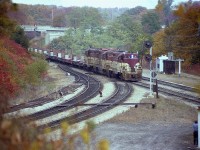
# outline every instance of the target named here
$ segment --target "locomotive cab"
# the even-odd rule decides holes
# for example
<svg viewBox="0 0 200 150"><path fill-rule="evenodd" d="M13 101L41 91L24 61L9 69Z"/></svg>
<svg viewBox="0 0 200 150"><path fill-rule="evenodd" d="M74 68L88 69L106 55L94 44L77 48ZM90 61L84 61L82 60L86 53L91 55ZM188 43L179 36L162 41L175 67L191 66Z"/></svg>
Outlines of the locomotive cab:
<svg viewBox="0 0 200 150"><path fill-rule="evenodd" d="M133 81L137 81L141 80L142 76L142 67L139 62L138 58L138 54L137 53L133 53L123 52L118 59L119 59L119 60L122 64L121 63L122 67L122 78L125 80Z"/></svg>

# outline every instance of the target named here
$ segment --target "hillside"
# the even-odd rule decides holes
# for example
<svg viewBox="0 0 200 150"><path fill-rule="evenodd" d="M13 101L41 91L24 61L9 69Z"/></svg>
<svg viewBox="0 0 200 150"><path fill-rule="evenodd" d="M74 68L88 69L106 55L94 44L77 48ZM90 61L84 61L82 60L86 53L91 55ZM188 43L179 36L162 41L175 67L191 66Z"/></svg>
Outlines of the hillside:
<svg viewBox="0 0 200 150"><path fill-rule="evenodd" d="M8 15L12 16L10 17L19 23L19 24L32 25L36 24L39 25L53 25L55 24L52 22L61 21L58 23L54 23L56 24L59 26L70 26L68 22L67 21L67 15L71 13L76 7L59 7L52 5L30 5L20 4L18 10L20 11L13 13L12 12ZM138 6L138 7L130 9L126 8L97 8L97 9L102 16L103 19L107 22L109 22L113 20L122 14L126 12L131 13L133 14L130 15L134 15L133 12L136 15L141 15L137 12L142 9L142 10L146 10L146 8Z"/></svg>

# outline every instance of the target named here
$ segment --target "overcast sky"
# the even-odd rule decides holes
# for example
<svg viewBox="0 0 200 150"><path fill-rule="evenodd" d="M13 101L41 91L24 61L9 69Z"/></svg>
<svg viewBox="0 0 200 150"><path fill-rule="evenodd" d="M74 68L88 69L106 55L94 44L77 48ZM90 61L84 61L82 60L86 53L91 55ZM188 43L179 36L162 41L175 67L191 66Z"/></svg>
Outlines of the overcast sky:
<svg viewBox="0 0 200 150"><path fill-rule="evenodd" d="M15 3L30 4L34 5L36 4L53 5L68 7L73 6L81 6L79 7L86 6L94 7L111 8L117 7L119 8L124 7L133 8L137 6L141 6L145 7L149 9L155 8L156 4L157 4L158 0L11 0ZM174 4L178 4L181 2L185 2L189 0L174 0Z"/></svg>

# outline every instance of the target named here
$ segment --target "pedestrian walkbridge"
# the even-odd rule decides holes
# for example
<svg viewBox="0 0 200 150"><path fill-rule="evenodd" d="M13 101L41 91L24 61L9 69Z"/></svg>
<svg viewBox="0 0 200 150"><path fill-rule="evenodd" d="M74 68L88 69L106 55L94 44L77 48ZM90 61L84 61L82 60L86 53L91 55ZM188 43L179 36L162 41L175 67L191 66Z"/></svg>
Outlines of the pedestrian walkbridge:
<svg viewBox="0 0 200 150"><path fill-rule="evenodd" d="M69 28L63 27L58 27L46 26L28 25L22 25L20 26L24 29L25 33L35 32L35 36L39 34L36 34L36 32L41 34L38 35L44 35L45 37L45 45L48 45L52 40L64 35L65 31Z"/></svg>

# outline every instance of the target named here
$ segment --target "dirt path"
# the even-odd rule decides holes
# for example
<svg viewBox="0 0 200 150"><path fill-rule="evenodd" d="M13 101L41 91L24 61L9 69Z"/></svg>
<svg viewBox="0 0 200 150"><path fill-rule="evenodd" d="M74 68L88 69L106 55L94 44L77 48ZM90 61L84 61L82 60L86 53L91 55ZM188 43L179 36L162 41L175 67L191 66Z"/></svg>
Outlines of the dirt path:
<svg viewBox="0 0 200 150"><path fill-rule="evenodd" d="M157 100L157 104L155 109L152 109L151 106L147 106L141 105L136 108L131 108L131 110L113 118L100 125L96 129L97 137L96 139L97 141L105 136L110 142L110 149L113 150L184 150L188 147L193 147L193 139L192 134L193 130L192 127L192 123L197 117L197 113L196 109L181 102L178 102L174 100L162 99ZM151 101L150 99L145 101Z"/></svg>

